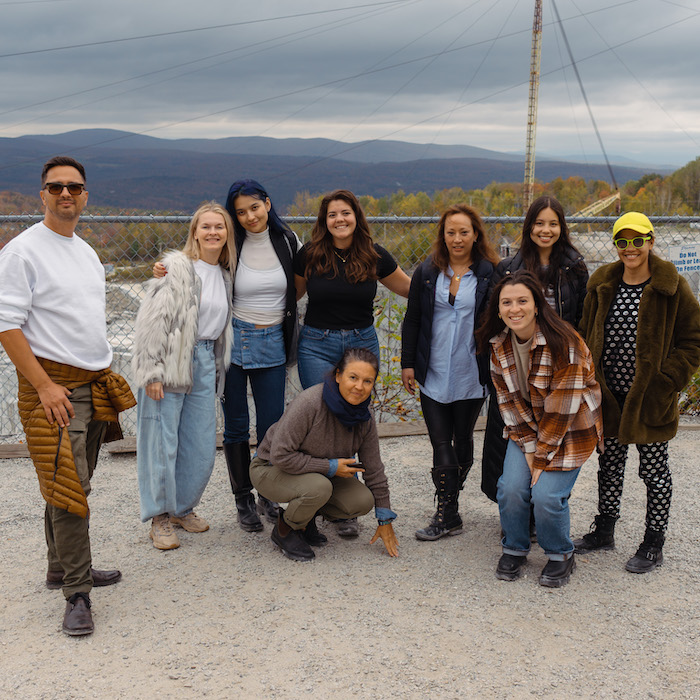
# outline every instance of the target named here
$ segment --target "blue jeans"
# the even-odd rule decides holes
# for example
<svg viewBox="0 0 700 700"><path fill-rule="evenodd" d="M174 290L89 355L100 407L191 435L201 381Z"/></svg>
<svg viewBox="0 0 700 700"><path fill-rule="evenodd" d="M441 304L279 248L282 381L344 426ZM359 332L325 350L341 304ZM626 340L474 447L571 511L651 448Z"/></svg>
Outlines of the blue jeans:
<svg viewBox="0 0 700 700"><path fill-rule="evenodd" d="M138 389L137 436L137 460L141 510L141 518L143 522L163 513L180 516L190 513L199 502L213 470L216 445L216 413L214 341L197 341L194 349L192 362L193 384L190 393L175 393L166 391L163 399L156 401L147 396L144 388Z"/></svg>
<svg viewBox="0 0 700 700"><path fill-rule="evenodd" d="M301 386L305 389L324 381L326 375L331 372L347 348L365 348L371 351L379 358L379 345L374 325L363 329L347 330L338 330L320 329L304 325L300 330L298 349L298 369Z"/></svg>
<svg viewBox="0 0 700 700"><path fill-rule="evenodd" d="M535 486L530 488L531 476L524 454L516 443L509 438L502 473L498 481L497 494L501 523L504 534L502 542L503 553L518 556L526 556L530 548L529 522L530 518L530 501L533 503L538 542L550 559L562 561L570 557L574 549L570 534L569 498L580 469L565 471L543 471Z"/></svg>
<svg viewBox="0 0 700 700"><path fill-rule="evenodd" d="M284 410L284 400L286 376L286 368L284 364L273 367L257 369L244 369L238 365L231 363L226 375L224 394L222 401L224 420L224 443L229 444L248 442L250 437L249 432L250 423L247 394L247 382L250 381L256 411L256 433L258 445L262 441L269 427L280 419Z"/></svg>

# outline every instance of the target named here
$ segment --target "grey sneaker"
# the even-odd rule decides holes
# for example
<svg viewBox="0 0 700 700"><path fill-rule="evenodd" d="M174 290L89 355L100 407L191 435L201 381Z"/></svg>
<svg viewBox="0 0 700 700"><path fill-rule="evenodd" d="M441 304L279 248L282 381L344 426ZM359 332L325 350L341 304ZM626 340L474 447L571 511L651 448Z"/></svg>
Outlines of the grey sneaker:
<svg viewBox="0 0 700 700"><path fill-rule="evenodd" d="M340 537L349 538L355 538L359 536L359 527L357 518L352 518L350 519L340 520L336 521L337 525L337 533Z"/></svg>

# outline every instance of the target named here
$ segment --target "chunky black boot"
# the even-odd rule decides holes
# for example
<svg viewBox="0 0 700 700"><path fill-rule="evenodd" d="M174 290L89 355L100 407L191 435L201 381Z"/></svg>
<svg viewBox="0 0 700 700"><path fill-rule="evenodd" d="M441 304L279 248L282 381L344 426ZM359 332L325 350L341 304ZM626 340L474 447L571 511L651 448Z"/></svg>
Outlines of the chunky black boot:
<svg viewBox="0 0 700 700"><path fill-rule="evenodd" d="M327 536L321 533L318 529L316 521L316 515L309 522L303 531L303 536L307 543L312 546L324 546L328 541Z"/></svg>
<svg viewBox="0 0 700 700"><path fill-rule="evenodd" d="M417 539L425 541L434 541L446 536L460 535L462 531L462 521L458 512L459 476L459 467L432 468L432 478L436 488L437 510L430 523L427 527L416 531L415 535Z"/></svg>
<svg viewBox="0 0 700 700"><path fill-rule="evenodd" d="M570 577L576 567L575 554L572 554L571 557L563 561L556 560L551 560L546 564L541 573L539 580L540 585L545 587L556 588L561 587L569 583Z"/></svg>
<svg viewBox="0 0 700 700"><path fill-rule="evenodd" d="M258 514L265 517L270 523L276 523L277 521L280 509L279 504L268 499L260 494L258 494L258 500L256 509Z"/></svg>
<svg viewBox="0 0 700 700"><path fill-rule="evenodd" d="M309 561L315 558L315 554L304 537L303 531L293 529L284 521L283 516L284 511L280 508L280 514L272 532L271 539L274 545L288 558L297 561Z"/></svg>
<svg viewBox="0 0 700 700"><path fill-rule="evenodd" d="M614 550L614 533L616 518L608 515L596 515L589 533L578 539L573 542L576 553L582 554L598 550Z"/></svg>
<svg viewBox="0 0 700 700"><path fill-rule="evenodd" d="M258 532L263 530L263 526L256 512L255 501L253 494L249 471L250 459L250 448L248 442L227 444L223 445L231 486L235 499L239 524L244 531L251 532Z"/></svg>
<svg viewBox="0 0 700 700"><path fill-rule="evenodd" d="M500 580L513 581L520 577L522 567L527 563L527 556L519 556L507 554L502 554L499 560L496 571L496 577Z"/></svg>
<svg viewBox="0 0 700 700"><path fill-rule="evenodd" d="M663 534L659 532L647 529L642 543L634 556L626 564L626 570L633 573L646 573L651 571L663 563L663 559L662 548L666 539Z"/></svg>

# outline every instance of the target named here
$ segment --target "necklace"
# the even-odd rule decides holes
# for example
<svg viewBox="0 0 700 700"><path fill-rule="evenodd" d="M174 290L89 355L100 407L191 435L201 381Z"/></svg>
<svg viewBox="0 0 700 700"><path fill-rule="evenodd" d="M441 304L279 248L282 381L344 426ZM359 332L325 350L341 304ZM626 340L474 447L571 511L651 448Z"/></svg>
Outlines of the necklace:
<svg viewBox="0 0 700 700"><path fill-rule="evenodd" d="M468 265L468 267L464 269L461 273L457 274L456 269L455 271L453 267L454 276L454 279L459 282L464 275L469 271L470 267Z"/></svg>
<svg viewBox="0 0 700 700"><path fill-rule="evenodd" d="M344 263L346 263L348 258L349 254L346 254L346 257L341 256L335 248L333 248L334 254Z"/></svg>

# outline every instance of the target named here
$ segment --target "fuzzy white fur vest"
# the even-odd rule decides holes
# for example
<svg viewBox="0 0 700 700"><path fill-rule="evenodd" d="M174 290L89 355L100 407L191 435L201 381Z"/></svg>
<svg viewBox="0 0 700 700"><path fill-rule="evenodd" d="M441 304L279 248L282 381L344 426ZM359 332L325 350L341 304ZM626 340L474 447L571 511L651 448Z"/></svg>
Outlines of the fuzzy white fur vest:
<svg viewBox="0 0 700 700"><path fill-rule="evenodd" d="M146 294L138 313L135 326L134 350L132 364L136 383L140 388L154 382L162 382L165 391L176 392L188 392L192 386L192 361L198 326L199 306L201 291L201 282L194 269L192 261L181 251L172 251L164 256L163 263L168 271L164 278L150 280L147 284ZM229 272L223 268L223 273L229 308L225 329L215 342L216 380L217 395L222 396L226 370L230 362L232 339L232 278Z"/></svg>

